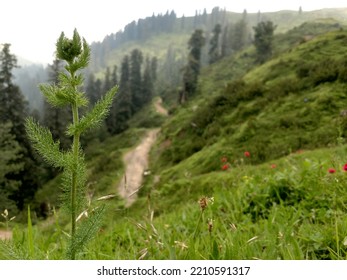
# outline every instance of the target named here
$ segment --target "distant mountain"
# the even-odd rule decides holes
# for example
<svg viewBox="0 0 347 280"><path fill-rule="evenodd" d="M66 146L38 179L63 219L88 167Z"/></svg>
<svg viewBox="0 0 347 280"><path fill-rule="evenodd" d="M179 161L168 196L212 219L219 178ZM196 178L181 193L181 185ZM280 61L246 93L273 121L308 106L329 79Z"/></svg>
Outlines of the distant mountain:
<svg viewBox="0 0 347 280"><path fill-rule="evenodd" d="M243 13L230 12L216 6L209 14L206 10L191 17L185 17L177 18L174 10L163 15L152 16L132 22L126 25L123 30L107 35L102 42L95 42L91 44L92 54L92 59L90 67L90 72L99 72L104 73L106 67L120 66L121 61L125 54L129 54L132 49L139 48L146 55L153 56L157 56L159 63L159 73L169 73L161 78L165 81L172 79L173 75L172 71L164 68L170 66L171 68L180 69L185 63L187 51L187 43L192 32L196 29L204 29L207 45L212 31L216 24L221 24L223 32L228 32L243 20L247 21L246 22L248 34L248 42L251 42L253 34L253 27L257 25L260 21L272 21L277 27L275 31L277 34L285 32L308 21L323 19L327 20L332 19L342 24L347 23L347 8L327 9L306 12L299 9L296 11L285 11L262 13L247 13L246 9ZM206 64L208 60L207 58L208 48L205 48L202 60ZM173 79L177 82L177 76Z"/></svg>

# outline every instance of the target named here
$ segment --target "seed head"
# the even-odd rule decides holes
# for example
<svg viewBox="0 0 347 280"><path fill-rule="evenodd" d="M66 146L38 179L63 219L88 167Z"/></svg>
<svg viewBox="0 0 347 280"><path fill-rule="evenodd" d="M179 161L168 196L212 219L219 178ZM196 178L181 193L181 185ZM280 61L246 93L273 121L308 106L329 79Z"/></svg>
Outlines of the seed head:
<svg viewBox="0 0 347 280"><path fill-rule="evenodd" d="M211 198L207 197L204 197L200 198L199 202L198 200L201 210L203 211L207 208L208 204L211 204L209 203L213 204L214 200L214 199L212 196Z"/></svg>

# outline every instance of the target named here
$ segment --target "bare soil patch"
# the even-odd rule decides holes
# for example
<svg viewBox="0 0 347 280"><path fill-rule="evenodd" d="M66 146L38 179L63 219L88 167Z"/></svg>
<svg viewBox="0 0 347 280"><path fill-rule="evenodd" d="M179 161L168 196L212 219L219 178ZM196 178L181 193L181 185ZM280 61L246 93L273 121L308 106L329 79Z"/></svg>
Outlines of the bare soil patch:
<svg viewBox="0 0 347 280"><path fill-rule="evenodd" d="M12 233L11 231L3 230L0 229L0 239L3 240L11 239L12 237Z"/></svg>
<svg viewBox="0 0 347 280"><path fill-rule="evenodd" d="M125 154L123 158L126 165L126 169L125 173L124 178L120 183L118 187L118 191L120 196L125 199L127 208L136 200L138 191L141 187L144 172L148 169L148 155L153 144L156 140L160 129L156 128L148 131L147 135L143 138L141 143L134 149Z"/></svg>
<svg viewBox="0 0 347 280"><path fill-rule="evenodd" d="M162 99L160 98L158 98L154 103L155 108L157 112L161 114L161 115L168 116L168 112L167 109L165 109L162 105Z"/></svg>

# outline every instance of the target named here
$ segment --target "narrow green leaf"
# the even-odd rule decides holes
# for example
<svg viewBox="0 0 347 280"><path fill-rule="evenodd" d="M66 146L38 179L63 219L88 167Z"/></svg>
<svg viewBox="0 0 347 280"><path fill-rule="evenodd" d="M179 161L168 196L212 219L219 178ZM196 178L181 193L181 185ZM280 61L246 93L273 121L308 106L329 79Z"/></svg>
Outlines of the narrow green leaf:
<svg viewBox="0 0 347 280"><path fill-rule="evenodd" d="M118 86L116 86L109 90L103 98L95 104L94 108L82 118L80 122L76 125L70 125L68 129L68 135L81 134L87 130L97 127L107 115L112 105L113 99L118 89Z"/></svg>
<svg viewBox="0 0 347 280"><path fill-rule="evenodd" d="M71 99L67 91L64 90L54 85L42 84L40 84L39 87L40 90L46 98L47 102L50 104L55 107L62 107L71 104Z"/></svg>
<svg viewBox="0 0 347 280"><path fill-rule="evenodd" d="M59 141L55 142L50 131L48 129L41 126L31 118L28 118L25 125L27 134L29 138L33 144L33 146L46 161L50 164L55 167L64 167L64 155L59 149L60 145Z"/></svg>
<svg viewBox="0 0 347 280"><path fill-rule="evenodd" d="M34 255L34 246L33 235L33 231L31 217L30 209L30 205L28 205L28 217L27 232L28 246L29 258L32 259L33 259Z"/></svg>
<svg viewBox="0 0 347 280"><path fill-rule="evenodd" d="M68 246L67 253L67 258L70 259L73 251L77 253L81 251L87 244L96 234L100 227L102 223L102 217L104 213L105 209L104 205L100 207L93 210L92 213L89 213L88 218L82 222L77 231L75 237L75 242L70 241L69 248Z"/></svg>

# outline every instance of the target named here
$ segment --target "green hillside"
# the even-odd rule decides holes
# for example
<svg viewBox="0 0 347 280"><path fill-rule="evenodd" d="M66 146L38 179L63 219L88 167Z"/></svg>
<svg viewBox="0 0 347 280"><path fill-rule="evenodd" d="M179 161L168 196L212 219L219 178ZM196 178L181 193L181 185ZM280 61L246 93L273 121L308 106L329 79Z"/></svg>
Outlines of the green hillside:
<svg viewBox="0 0 347 280"><path fill-rule="evenodd" d="M160 135L150 154L150 171L139 191L139 197L129 209L124 206L124 201L117 196L105 201L107 211L97 236L78 258L83 259L282 259L347 259L347 148L346 144L347 124L347 30L341 22L334 19L317 19L304 23L298 19L291 30L275 35L273 57L264 64L258 65L254 47L250 46L202 69L196 93L183 105L172 105L177 88L162 90L160 94L172 113L166 118L155 113L151 103L129 122L131 126L125 133L103 140L92 139L85 151L93 198L115 193L116 186L123 177L122 155L137 144L148 128L161 126ZM65 215L57 211L47 221L34 220L38 225L26 232L21 225L13 228L13 243L0 241L0 259L20 257L27 258L24 247L34 242L35 257L39 259L60 259L67 245L64 236L68 223ZM184 44L189 36L162 35L142 45L144 53L165 57L165 51L170 43ZM110 65L119 61L117 57L126 53L135 43L131 43L109 53ZM284 27L294 12L267 14L270 19L281 19ZM49 191L57 182L58 177L38 193L37 200L44 199L52 195ZM342 9L340 14L326 9L325 14L335 13L340 21L346 13ZM97 206L100 202L89 204L90 209ZM312 13L312 20L318 14Z"/></svg>

